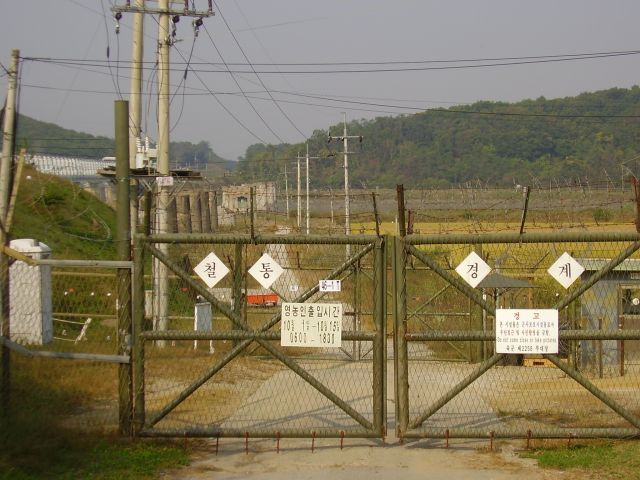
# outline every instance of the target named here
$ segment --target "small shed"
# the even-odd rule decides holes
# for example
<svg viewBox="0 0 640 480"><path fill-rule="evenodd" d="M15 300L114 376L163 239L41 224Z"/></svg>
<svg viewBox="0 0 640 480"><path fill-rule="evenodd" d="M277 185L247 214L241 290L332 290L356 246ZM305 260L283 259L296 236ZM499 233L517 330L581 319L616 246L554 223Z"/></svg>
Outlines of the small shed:
<svg viewBox="0 0 640 480"><path fill-rule="evenodd" d="M580 297L581 329L599 329L613 331L621 329L640 329L640 259L626 259L605 275ZM639 341L622 342L615 340L594 341L584 340L580 344L581 350L580 358L582 367L593 367L601 363L606 367L617 369L617 367L623 368L625 360L624 356L638 358L640 353ZM581 276L582 281L587 281L610 263L611 259L578 258L577 260L585 269Z"/></svg>
<svg viewBox="0 0 640 480"><path fill-rule="evenodd" d="M507 276L497 272L491 272L475 287L479 289L485 294L491 295L497 308L514 308L523 307L521 299L517 298L522 293L520 290L525 289L529 290L526 297L527 298L526 307L530 306L530 290L535 286L528 281Z"/></svg>

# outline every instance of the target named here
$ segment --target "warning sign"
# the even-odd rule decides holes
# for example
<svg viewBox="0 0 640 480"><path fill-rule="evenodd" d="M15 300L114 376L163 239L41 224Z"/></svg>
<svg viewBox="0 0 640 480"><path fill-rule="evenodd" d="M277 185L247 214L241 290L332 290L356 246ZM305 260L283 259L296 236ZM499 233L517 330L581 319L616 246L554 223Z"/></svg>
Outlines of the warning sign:
<svg viewBox="0 0 640 480"><path fill-rule="evenodd" d="M558 340L559 336L558 317L558 310L554 309L496 309L496 353L523 354L558 354Z"/></svg>

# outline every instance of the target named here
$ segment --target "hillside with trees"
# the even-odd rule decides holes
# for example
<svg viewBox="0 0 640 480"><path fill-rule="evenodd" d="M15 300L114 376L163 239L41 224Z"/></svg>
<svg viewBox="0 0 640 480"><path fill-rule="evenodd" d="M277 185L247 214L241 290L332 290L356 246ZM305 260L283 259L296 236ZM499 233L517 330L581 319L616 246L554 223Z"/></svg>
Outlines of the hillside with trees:
<svg viewBox="0 0 640 480"><path fill-rule="evenodd" d="M58 155L74 157L97 158L114 155L115 139L101 136L96 136L63 128L55 124L43 122L20 114L18 121L17 140L17 148L26 148L29 154L39 154ZM190 168L196 170L204 170L209 166L214 166L222 170L236 164L218 156L204 140L196 144L189 142L171 142L170 147L171 168Z"/></svg>
<svg viewBox="0 0 640 480"><path fill-rule="evenodd" d="M514 103L484 102L444 109L437 109L415 114L348 122L348 134L363 136L363 142L351 141L349 145L354 154L349 157L350 179L354 187L390 187L399 183L412 187L444 186L478 180L492 185L531 184L538 182L597 181L619 178L622 172L638 174L634 163L640 151L640 86L629 89L617 88L565 98L549 100L542 98ZM307 152L304 144L290 145L285 144L274 146L252 145L238 164L239 176L247 181L262 179L281 180L285 162L291 163L297 154ZM327 142L327 130L314 132L309 145L311 155L326 157L313 162L313 182L315 187L339 187L344 182L342 142ZM342 124L329 127L333 136L342 134Z"/></svg>

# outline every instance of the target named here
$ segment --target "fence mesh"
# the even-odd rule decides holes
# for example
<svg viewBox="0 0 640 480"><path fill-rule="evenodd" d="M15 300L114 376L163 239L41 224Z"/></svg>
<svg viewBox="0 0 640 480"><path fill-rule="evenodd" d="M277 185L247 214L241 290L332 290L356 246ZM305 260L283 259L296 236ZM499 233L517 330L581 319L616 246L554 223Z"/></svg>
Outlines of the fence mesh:
<svg viewBox="0 0 640 480"><path fill-rule="evenodd" d="M228 338L223 340L183 340L149 341L145 342L145 374L144 391L146 420L156 428L193 431L207 429L220 435L252 433L312 436L312 432L362 430L367 429L319 390L326 389L364 418L370 425L373 421L372 363L353 363L360 356L371 355L372 341L342 341L341 348L282 347L279 340L244 341ZM368 247L364 245L308 244L229 245L219 244L182 245L174 244L167 249L172 262L181 266L186 274L205 285L192 270L212 251L231 271L208 291L231 311L235 311L240 321L239 326L213 306L211 322L205 329L220 333L243 329L281 333L280 317L283 302L313 304L341 304L343 309L343 332L354 331L375 332L373 305L374 277L372 253L367 253L350 267L340 268L347 260L347 250L356 255ZM175 275L168 279L169 331L186 331L195 329L199 306L207 304L187 282ZM248 271L267 253L282 270L281 275L267 290ZM339 291L318 292L319 283L337 271L341 286ZM202 385L165 415L165 409L195 384ZM237 346L243 349L216 372L211 374ZM147 311L146 329L153 330L155 311ZM235 278L235 269L240 269L241 275Z"/></svg>
<svg viewBox="0 0 640 480"><path fill-rule="evenodd" d="M11 413L42 411L59 427L104 433L115 433L118 428L118 388L119 378L118 365L91 359L95 356L118 354L117 301L116 274L114 269L90 269L58 267L49 265L29 265L19 260L11 265L9 274L11 290L10 340L19 346L17 351L11 352ZM40 357L44 351L49 357ZM31 351L37 356L29 356Z"/></svg>
<svg viewBox="0 0 640 480"><path fill-rule="evenodd" d="M462 436L497 434L524 436L544 430L546 435L570 435L582 429L637 428L639 423L630 423L625 414L638 418L640 406L636 393L640 385L639 339L617 340L616 335L620 330L637 328L640 301L638 295L638 255L633 254L559 311L560 341L558 355L561 362L585 380L583 384L556 366L544 356L545 349L509 353L485 373L478 372L478 367L495 353L495 342L491 340L410 341L408 347L410 361L408 370L409 380L410 422L415 432L437 432L441 437L447 429ZM631 246L632 242L558 241L539 243L512 243L423 245L418 247L448 274L459 276L454 270L473 251L480 254L493 270L476 288L490 307L487 311L480 308L450 283L414 257L409 257L407 271L407 333L466 331L482 333L497 331L493 308L530 309L547 309L561 304L565 298L601 271L624 250ZM566 289L550 275L558 268L554 263L564 253L569 253L585 270L576 282ZM602 335L597 339L562 340L562 330L598 331ZM456 389L468 378L474 379L456 395ZM441 408L435 407L444 397L450 400ZM595 395L590 389L592 385L598 390Z"/></svg>

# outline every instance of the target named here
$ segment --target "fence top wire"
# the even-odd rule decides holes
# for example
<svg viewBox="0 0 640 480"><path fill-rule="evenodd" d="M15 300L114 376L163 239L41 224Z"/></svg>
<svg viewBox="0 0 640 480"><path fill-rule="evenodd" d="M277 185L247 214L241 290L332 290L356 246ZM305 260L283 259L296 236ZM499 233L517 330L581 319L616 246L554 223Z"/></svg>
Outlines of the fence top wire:
<svg viewBox="0 0 640 480"><path fill-rule="evenodd" d="M561 242L605 242L628 241L640 241L640 235L636 232L568 232L554 233L551 232L547 233L526 233L521 235L517 233L485 234L469 234L409 235L405 237L405 242L412 245L443 244L477 244L500 243L538 243Z"/></svg>

